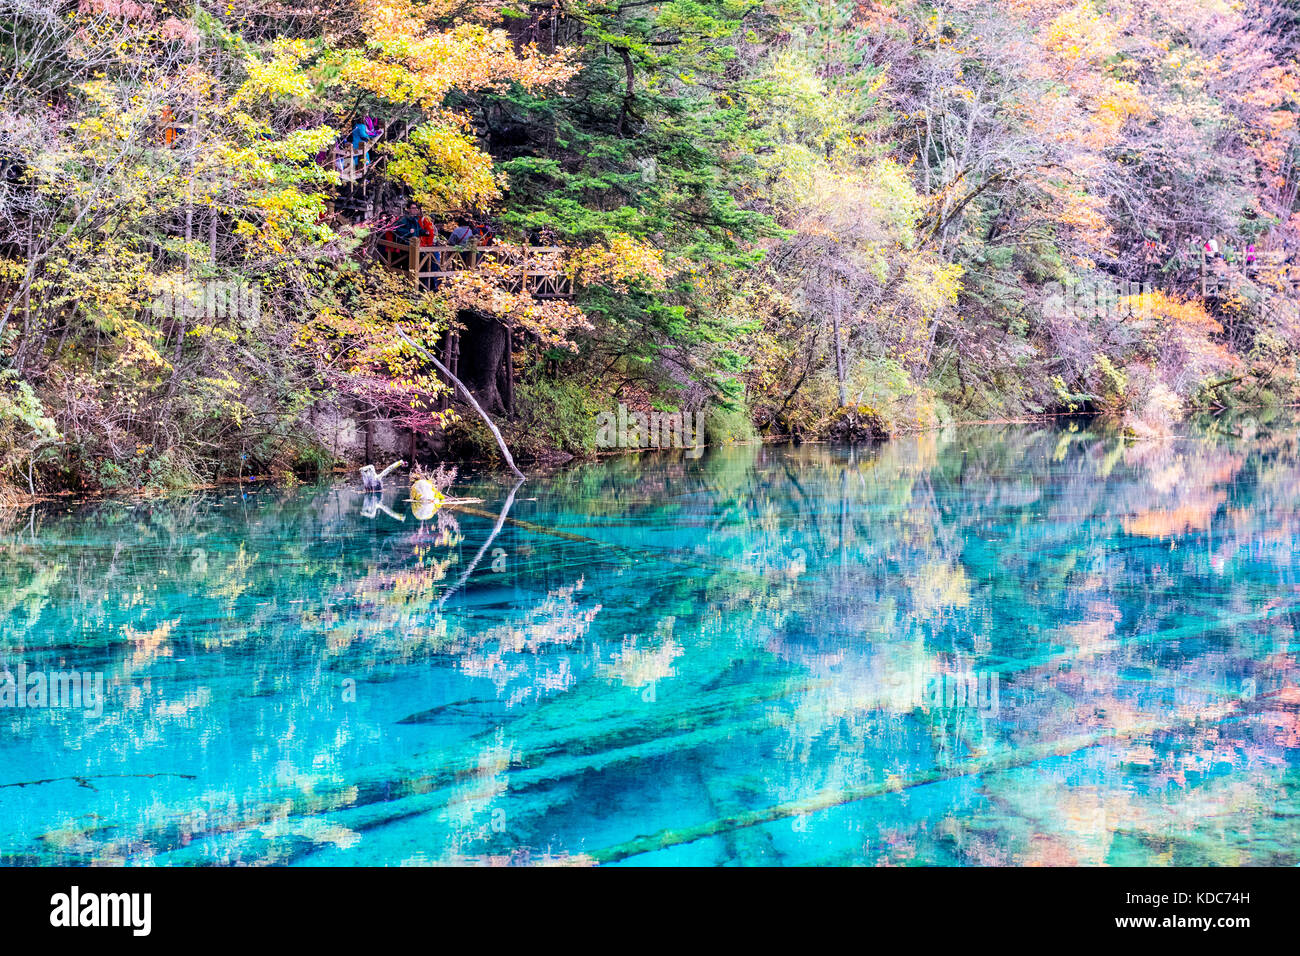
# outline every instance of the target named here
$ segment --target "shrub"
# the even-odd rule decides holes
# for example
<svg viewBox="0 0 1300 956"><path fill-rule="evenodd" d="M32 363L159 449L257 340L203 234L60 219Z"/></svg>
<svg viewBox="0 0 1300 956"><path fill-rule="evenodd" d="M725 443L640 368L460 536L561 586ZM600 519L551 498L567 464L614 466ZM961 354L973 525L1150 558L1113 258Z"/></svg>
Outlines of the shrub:
<svg viewBox="0 0 1300 956"><path fill-rule="evenodd" d="M704 431L704 440L706 444L714 445L729 444L742 444L757 441L759 437L747 411L743 405L737 404L732 406L716 405L709 406L705 412Z"/></svg>
<svg viewBox="0 0 1300 956"><path fill-rule="evenodd" d="M32 458L59 440L59 433L55 422L46 414L41 402L27 382L23 381L11 370L0 371L0 482L7 478L16 478L21 470L23 477L22 484L26 484L26 469Z"/></svg>
<svg viewBox="0 0 1300 956"><path fill-rule="evenodd" d="M588 389L575 381L560 381L539 377L528 381L520 382L516 392L517 419L507 430L512 453L534 458L548 457L557 451L576 456L591 456L595 452L596 419L600 408ZM495 444L487 434L492 454L496 453Z"/></svg>

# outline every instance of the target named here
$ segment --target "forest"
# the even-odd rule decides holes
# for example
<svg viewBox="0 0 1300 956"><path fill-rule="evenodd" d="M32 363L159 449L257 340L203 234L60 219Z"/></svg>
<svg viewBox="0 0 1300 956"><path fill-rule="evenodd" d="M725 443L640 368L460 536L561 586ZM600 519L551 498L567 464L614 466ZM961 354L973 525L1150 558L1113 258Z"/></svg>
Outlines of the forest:
<svg viewBox="0 0 1300 956"><path fill-rule="evenodd" d="M550 464L597 454L597 419L621 409L701 416L706 444L787 440L859 442L956 423L1095 413L1131 439L1158 441L1195 412L1294 403L1300 395L1300 0L879 0L186 0L0 0L0 499L182 488L229 480L302 480L365 463L489 460L500 455L493 428L520 462Z"/></svg>

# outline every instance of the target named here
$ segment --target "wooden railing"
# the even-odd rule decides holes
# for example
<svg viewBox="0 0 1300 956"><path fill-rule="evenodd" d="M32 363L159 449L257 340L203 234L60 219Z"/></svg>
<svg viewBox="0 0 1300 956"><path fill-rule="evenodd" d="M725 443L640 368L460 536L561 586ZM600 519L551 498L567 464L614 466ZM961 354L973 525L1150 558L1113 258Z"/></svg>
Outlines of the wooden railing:
<svg viewBox="0 0 1300 956"><path fill-rule="evenodd" d="M350 144L335 145L331 152L330 167L339 173L344 183L355 183L363 180L370 168L374 165L373 161L367 162L367 157L370 147L365 146L355 147Z"/></svg>
<svg viewBox="0 0 1300 956"><path fill-rule="evenodd" d="M377 244L377 257L388 266L406 271L416 277L422 290L436 289L444 281L463 271L478 269L488 260L508 266L508 287L511 292L526 291L539 299L565 299L573 297L573 282L563 269L563 251L560 247L503 244L486 246L421 245L417 239L406 244L381 238Z"/></svg>
<svg viewBox="0 0 1300 956"><path fill-rule="evenodd" d="M1253 278L1257 280L1272 280L1293 290L1300 289L1300 264L1289 260L1285 253L1279 250L1265 250L1258 253L1253 262L1240 261L1231 263L1219 258L1209 258L1202 249L1200 260L1199 276L1201 297L1226 289L1231 290L1242 278Z"/></svg>

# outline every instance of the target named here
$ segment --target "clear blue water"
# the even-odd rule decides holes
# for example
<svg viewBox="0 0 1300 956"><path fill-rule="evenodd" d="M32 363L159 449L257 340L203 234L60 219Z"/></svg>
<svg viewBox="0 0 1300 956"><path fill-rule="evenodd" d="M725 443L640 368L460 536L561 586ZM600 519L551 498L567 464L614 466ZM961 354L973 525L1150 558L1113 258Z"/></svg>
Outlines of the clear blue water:
<svg viewBox="0 0 1300 956"><path fill-rule="evenodd" d="M1300 856L1300 668L1295 661L1299 604L1300 450L1293 424L1195 430L1172 442L1131 444L1091 426L958 428L863 449L733 447L693 460L667 455L612 460L532 479L515 492L491 477L459 482L454 492L484 501L419 521L400 487L389 488L378 511L350 486L232 489L174 499L52 506L0 517L0 664L10 672L102 674L104 707L0 707L0 859L8 863L275 864L527 863L690 864L1295 864Z"/></svg>

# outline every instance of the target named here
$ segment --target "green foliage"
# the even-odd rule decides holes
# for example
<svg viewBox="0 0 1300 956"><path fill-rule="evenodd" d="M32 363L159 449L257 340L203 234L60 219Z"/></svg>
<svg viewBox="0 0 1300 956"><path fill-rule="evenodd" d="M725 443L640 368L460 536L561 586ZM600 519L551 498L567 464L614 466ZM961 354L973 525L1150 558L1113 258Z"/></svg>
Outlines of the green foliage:
<svg viewBox="0 0 1300 956"><path fill-rule="evenodd" d="M537 377L519 383L516 394L517 403L521 410L518 420L510 425L511 444L519 453L535 457L544 457L553 450L576 456L588 456L595 452L596 419L601 407L589 390L578 382Z"/></svg>
<svg viewBox="0 0 1300 956"><path fill-rule="evenodd" d="M1100 400L1104 407L1116 411L1122 411L1127 401L1126 393L1129 386L1129 376L1123 371L1115 367L1109 357L1103 354L1099 354L1094 357L1096 375L1099 380Z"/></svg>
<svg viewBox="0 0 1300 956"><path fill-rule="evenodd" d="M710 406L705 410L704 431L705 444L717 445L743 444L757 441L759 436L744 405L729 406L719 403Z"/></svg>
<svg viewBox="0 0 1300 956"><path fill-rule="evenodd" d="M56 422L48 415L32 387L12 370L0 370L0 482L6 477L15 477L19 467L25 468L31 460L44 449L59 441L60 436Z"/></svg>
<svg viewBox="0 0 1300 956"><path fill-rule="evenodd" d="M1073 392L1067 387L1063 378L1059 375L1052 377L1051 384L1061 407L1068 412L1075 412L1084 408L1097 399L1092 394Z"/></svg>

